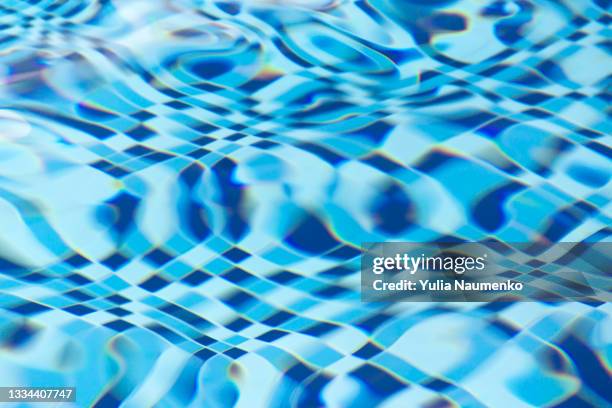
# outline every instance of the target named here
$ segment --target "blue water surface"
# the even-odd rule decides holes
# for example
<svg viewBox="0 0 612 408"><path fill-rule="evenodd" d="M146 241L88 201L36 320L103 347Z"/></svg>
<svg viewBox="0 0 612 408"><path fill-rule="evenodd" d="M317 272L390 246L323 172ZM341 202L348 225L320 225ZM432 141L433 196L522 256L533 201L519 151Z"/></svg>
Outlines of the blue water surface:
<svg viewBox="0 0 612 408"><path fill-rule="evenodd" d="M612 215L610 0L286 0L207 1L203 0L0 0L0 386L76 386L78 407L513 407L602 407L611 405L612 311L609 303L361 303L359 289L359 258L361 242L495 239L504 242L609 241Z"/></svg>

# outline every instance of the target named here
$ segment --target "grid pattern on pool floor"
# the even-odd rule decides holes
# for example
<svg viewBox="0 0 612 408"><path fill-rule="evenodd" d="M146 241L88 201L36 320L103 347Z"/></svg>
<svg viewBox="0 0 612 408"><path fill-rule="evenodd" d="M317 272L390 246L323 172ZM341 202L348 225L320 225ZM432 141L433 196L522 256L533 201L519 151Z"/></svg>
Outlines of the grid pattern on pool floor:
<svg viewBox="0 0 612 408"><path fill-rule="evenodd" d="M610 303L361 303L359 291L359 250L362 242L406 241L595 242L611 239L610 1L285 1L31 1L0 1L0 292L0 385L77 386L77 406L243 406L355 407L604 406L610 404Z"/></svg>

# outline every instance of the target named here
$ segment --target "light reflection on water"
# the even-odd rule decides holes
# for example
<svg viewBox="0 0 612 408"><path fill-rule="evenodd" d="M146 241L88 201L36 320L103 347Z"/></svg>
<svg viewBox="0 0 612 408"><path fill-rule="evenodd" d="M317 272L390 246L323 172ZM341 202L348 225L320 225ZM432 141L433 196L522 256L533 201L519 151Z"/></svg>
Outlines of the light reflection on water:
<svg viewBox="0 0 612 408"><path fill-rule="evenodd" d="M366 304L359 301L358 252L361 242L496 238L506 242L609 240L610 211L609 28L608 1L263 1L46 1L0 1L0 226L0 385L76 385L79 406L278 406L605 406L610 401L610 304Z"/></svg>

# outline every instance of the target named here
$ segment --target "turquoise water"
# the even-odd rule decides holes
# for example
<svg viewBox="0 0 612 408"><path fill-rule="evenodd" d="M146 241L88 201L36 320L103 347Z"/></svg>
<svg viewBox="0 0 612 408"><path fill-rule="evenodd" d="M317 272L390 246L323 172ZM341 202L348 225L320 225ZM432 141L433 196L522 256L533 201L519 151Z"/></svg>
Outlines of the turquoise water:
<svg viewBox="0 0 612 408"><path fill-rule="evenodd" d="M359 291L359 249L362 242L498 239L503 242L609 241L611 220L610 1L295 0L291 1L0 1L0 334L0 385L77 386L77 406L242 407L451 407L607 406L611 399L609 383L612 331L610 303L361 303Z"/></svg>

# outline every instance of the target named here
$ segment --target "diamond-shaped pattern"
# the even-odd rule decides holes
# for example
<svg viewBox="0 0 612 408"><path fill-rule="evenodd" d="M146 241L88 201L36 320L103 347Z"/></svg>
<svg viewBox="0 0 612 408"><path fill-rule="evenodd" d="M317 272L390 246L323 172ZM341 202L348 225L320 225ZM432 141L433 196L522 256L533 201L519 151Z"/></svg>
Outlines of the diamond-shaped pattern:
<svg viewBox="0 0 612 408"><path fill-rule="evenodd" d="M77 386L78 406L352 406L605 406L610 399L605 340L599 335L610 322L610 304L493 303L489 304L366 304L359 297L359 249L362 242L496 239L502 242L609 240L610 210L609 29L609 2L485 1L267 1L229 2L31 1L19 0L0 3L0 123L0 141L0 220L3 227L0 256L0 369L5 385ZM535 280L546 276L534 259L530 276Z"/></svg>

